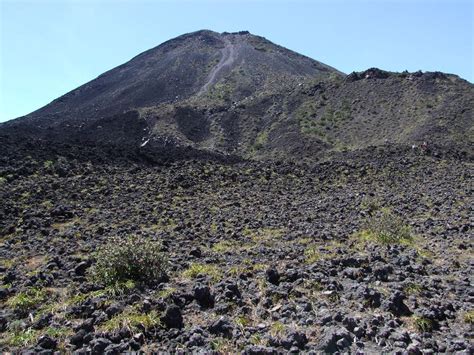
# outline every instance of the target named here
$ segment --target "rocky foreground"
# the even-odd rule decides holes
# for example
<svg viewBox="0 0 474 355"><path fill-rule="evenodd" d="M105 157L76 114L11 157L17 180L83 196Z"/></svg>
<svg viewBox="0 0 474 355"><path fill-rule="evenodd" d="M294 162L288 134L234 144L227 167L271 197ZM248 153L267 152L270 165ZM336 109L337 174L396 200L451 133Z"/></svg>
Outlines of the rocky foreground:
<svg viewBox="0 0 474 355"><path fill-rule="evenodd" d="M226 163L200 159L150 165L115 162L107 163L81 160L71 154L43 160L36 157L3 159L0 171L0 274L0 350L5 351L31 350L40 352L116 353L129 350L166 351L243 352L249 354L296 352L384 353L474 353L473 339L472 162L460 157L433 156L418 150L380 151L368 156L336 159L309 167L288 164L241 162ZM130 282L120 289L105 287L90 277L100 247L112 237L140 236L161 242L168 264L166 278L152 287ZM399 240L380 240L373 230L395 227L410 234Z"/></svg>

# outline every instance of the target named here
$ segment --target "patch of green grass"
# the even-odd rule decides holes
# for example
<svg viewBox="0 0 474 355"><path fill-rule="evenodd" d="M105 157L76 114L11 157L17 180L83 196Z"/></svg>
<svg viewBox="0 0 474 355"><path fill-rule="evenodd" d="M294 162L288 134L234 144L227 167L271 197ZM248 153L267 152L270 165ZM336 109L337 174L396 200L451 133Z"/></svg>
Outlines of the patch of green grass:
<svg viewBox="0 0 474 355"><path fill-rule="evenodd" d="M119 330L125 328L129 330L133 333L142 331L146 331L160 325L160 318L156 311L152 311L148 313L141 313L134 309L130 308L119 314L110 319L100 326L100 330L110 332L114 332Z"/></svg>
<svg viewBox="0 0 474 355"><path fill-rule="evenodd" d="M158 292L157 296L160 298L166 299L173 295L176 291L176 289L171 287L168 287Z"/></svg>
<svg viewBox="0 0 474 355"><path fill-rule="evenodd" d="M313 238L309 237L303 237L298 240L298 243L303 245L307 245L313 242L314 240Z"/></svg>
<svg viewBox="0 0 474 355"><path fill-rule="evenodd" d="M248 327L251 323L251 320L247 317L242 315L237 317L236 316L235 322L239 327L244 328Z"/></svg>
<svg viewBox="0 0 474 355"><path fill-rule="evenodd" d="M38 332L30 328L23 330L17 329L4 333L3 338L0 342L0 344L5 344L3 345L14 347L27 347L33 344L37 341L38 337Z"/></svg>
<svg viewBox="0 0 474 355"><path fill-rule="evenodd" d="M53 167L54 163L53 161L49 160L48 160L43 163L43 167L46 169L49 169Z"/></svg>
<svg viewBox="0 0 474 355"><path fill-rule="evenodd" d="M63 233L70 229L71 228L80 224L80 219L76 217L69 221L63 222L54 223L50 226L54 229L56 229L60 232L58 233Z"/></svg>
<svg viewBox="0 0 474 355"><path fill-rule="evenodd" d="M218 225L215 223L211 223L210 227L210 231L213 233L216 233L218 230ZM214 212L212 211L213 207L210 208L211 212L215 213L218 211Z"/></svg>
<svg viewBox="0 0 474 355"><path fill-rule="evenodd" d="M42 206L46 208L46 209L50 209L54 206L52 202L50 200L46 200L42 202L41 205Z"/></svg>
<svg viewBox="0 0 474 355"><path fill-rule="evenodd" d="M136 288L136 282L132 280L128 280L124 282L116 282L115 284L107 286L104 290L106 294L114 297L126 294L128 293L132 290Z"/></svg>
<svg viewBox="0 0 474 355"><path fill-rule="evenodd" d="M364 210L371 216L382 208L382 202L377 198L373 198L365 197L360 204L360 207Z"/></svg>
<svg viewBox="0 0 474 355"><path fill-rule="evenodd" d="M286 230L282 228L268 227L266 228L254 229L250 229L246 228L243 232L244 236L248 237L252 239L252 243L246 245L241 247L241 249L245 247L246 248L252 248L255 244L268 246L272 246L276 240L281 239L285 234Z"/></svg>
<svg viewBox="0 0 474 355"><path fill-rule="evenodd" d="M212 278L213 281L218 282L222 277L222 272L220 268L216 265L208 264L192 263L189 268L183 271L182 276L185 278L191 278L189 279L195 278L199 275L206 275Z"/></svg>
<svg viewBox="0 0 474 355"><path fill-rule="evenodd" d="M420 294L423 290L423 287L420 285L412 283L408 283L404 288L405 293L409 295L416 295Z"/></svg>
<svg viewBox="0 0 474 355"><path fill-rule="evenodd" d="M32 288L24 292L21 292L11 297L7 300L6 305L13 309L17 311L26 312L36 307L47 300L48 296L48 292L46 290L37 288Z"/></svg>
<svg viewBox="0 0 474 355"><path fill-rule="evenodd" d="M10 258L12 259L8 259L0 260L0 265L6 268L10 268L14 266L17 261L17 259L15 258ZM4 238L1 239L3 240L8 240L9 235L8 235Z"/></svg>
<svg viewBox="0 0 474 355"><path fill-rule="evenodd" d="M225 253L235 251L239 248L240 243L230 240L223 240L213 245L212 250L213 251L217 253Z"/></svg>
<svg viewBox="0 0 474 355"><path fill-rule="evenodd" d="M262 149L267 142L268 140L268 133L267 131L263 131L258 134L253 145L254 149L258 150Z"/></svg>
<svg viewBox="0 0 474 355"><path fill-rule="evenodd" d="M406 225L402 219L387 209L382 209L381 212L374 215L367 220L365 229L358 233L357 236L361 241L369 242L373 242L386 245L397 244L413 245L414 238L412 234L411 229L408 225Z"/></svg>
<svg viewBox="0 0 474 355"><path fill-rule="evenodd" d="M36 343L39 337L43 335L47 335L55 339L61 343L65 341L68 336L72 335L72 329L65 327L49 327L45 329L41 330L35 330L31 328L24 329L22 326L20 321L16 322L12 322L9 326L8 331L4 333L4 335L0 341L0 344L13 347L27 347L32 345ZM61 348L61 344L59 344L59 348Z"/></svg>
<svg viewBox="0 0 474 355"><path fill-rule="evenodd" d="M224 354L231 354L235 353L235 348L231 341L227 339L223 338L215 338L210 341L211 348L215 351Z"/></svg>
<svg viewBox="0 0 474 355"><path fill-rule="evenodd" d="M309 264L317 262L318 260L322 260L330 258L335 256L335 249L342 247L342 243L336 240L328 241L325 244L321 245L318 244L308 245L307 246L304 253L305 254L306 262Z"/></svg>
<svg viewBox="0 0 474 355"><path fill-rule="evenodd" d="M261 335L259 334L253 334L249 339L251 344L256 345L265 345L265 341Z"/></svg>
<svg viewBox="0 0 474 355"><path fill-rule="evenodd" d="M474 324L474 310L470 310L465 313L463 317L465 323L472 324Z"/></svg>
<svg viewBox="0 0 474 355"><path fill-rule="evenodd" d="M314 246L311 246L306 249L305 249L304 253L306 260L305 258L306 263L310 264L314 263L323 258L323 254L320 252L318 247Z"/></svg>
<svg viewBox="0 0 474 355"><path fill-rule="evenodd" d="M283 323L279 321L276 321L271 325L270 330L270 334L273 336L277 337L282 336L285 332L286 328L284 324Z"/></svg>
<svg viewBox="0 0 474 355"><path fill-rule="evenodd" d="M65 327L53 328L55 327L48 327L44 333L45 334L53 338L58 339L63 339L72 334L72 329Z"/></svg>
<svg viewBox="0 0 474 355"><path fill-rule="evenodd" d="M431 332L433 329L434 325L432 320L428 319L429 318L415 316L414 318L413 316L413 323L416 329L420 332Z"/></svg>
<svg viewBox="0 0 474 355"><path fill-rule="evenodd" d="M240 265L236 266L233 266L228 269L228 273L233 276L237 276L241 274L245 273L245 272L250 270L248 267Z"/></svg>

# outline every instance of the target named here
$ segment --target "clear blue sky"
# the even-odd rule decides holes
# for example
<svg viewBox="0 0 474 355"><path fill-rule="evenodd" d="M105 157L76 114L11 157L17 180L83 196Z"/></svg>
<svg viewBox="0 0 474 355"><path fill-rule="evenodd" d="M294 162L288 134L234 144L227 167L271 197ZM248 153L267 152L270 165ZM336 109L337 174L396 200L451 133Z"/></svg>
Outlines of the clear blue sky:
<svg viewBox="0 0 474 355"><path fill-rule="evenodd" d="M325 0L274 0L238 1L220 0L196 1L84 0L0 0L1 51L0 56L0 121L5 121L28 113L140 53L178 35L201 29L211 29L219 32L245 30L265 37L274 42L328 64L344 72L361 71L373 66L392 71L415 70L433 71L437 70L457 74L470 81L474 82L473 25L473 0Z"/></svg>

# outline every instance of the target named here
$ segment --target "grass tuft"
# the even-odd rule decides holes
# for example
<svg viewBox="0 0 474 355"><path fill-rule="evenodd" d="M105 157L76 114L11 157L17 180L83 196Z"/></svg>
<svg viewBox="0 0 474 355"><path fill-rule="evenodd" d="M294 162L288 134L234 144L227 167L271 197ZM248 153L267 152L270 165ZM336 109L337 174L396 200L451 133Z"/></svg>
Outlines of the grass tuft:
<svg viewBox="0 0 474 355"><path fill-rule="evenodd" d="M433 330L434 326L433 321L425 317L420 317L416 316L414 317L413 318L413 323L416 329L420 332L430 332Z"/></svg>
<svg viewBox="0 0 474 355"><path fill-rule="evenodd" d="M104 323L100 328L102 331L113 332L117 331L123 328L127 329L133 333L135 333L148 330L158 326L161 324L159 316L156 311L152 311L148 313L139 313L136 309L130 308L112 318Z"/></svg>
<svg viewBox="0 0 474 355"><path fill-rule="evenodd" d="M357 234L357 237L361 240L367 242L373 242L386 245L399 244L404 244L409 245L413 244L414 238L411 231L411 228L405 224L403 220L388 209L383 209L378 213L377 213L368 219L366 223L366 228Z"/></svg>
<svg viewBox="0 0 474 355"><path fill-rule="evenodd" d="M195 278L199 275L206 275L211 277L213 281L218 282L222 277L222 271L215 265L204 264L196 263L192 263L189 268L183 271L182 276L189 279Z"/></svg>
<svg viewBox="0 0 474 355"><path fill-rule="evenodd" d="M474 310L470 310L465 313L463 318L465 323L472 324L474 324Z"/></svg>
<svg viewBox="0 0 474 355"><path fill-rule="evenodd" d="M42 303L47 300L48 296L48 292L46 290L37 288L32 288L24 292L21 292L14 296L8 299L6 303L9 307L17 311L26 312L31 310L35 308Z"/></svg>

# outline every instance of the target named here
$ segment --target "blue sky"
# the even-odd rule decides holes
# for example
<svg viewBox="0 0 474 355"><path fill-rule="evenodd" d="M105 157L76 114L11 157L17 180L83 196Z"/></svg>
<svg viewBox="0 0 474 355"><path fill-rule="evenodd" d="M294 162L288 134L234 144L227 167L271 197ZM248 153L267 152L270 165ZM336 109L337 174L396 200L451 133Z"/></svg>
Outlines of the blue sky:
<svg viewBox="0 0 474 355"><path fill-rule="evenodd" d="M201 29L210 29L220 32L246 30L265 37L274 42L323 62L347 73L374 67L395 71L438 70L455 74L474 82L473 23L473 1L469 0L312 0L254 0L163 1L127 0L0 0L0 121L5 121L28 113L43 106L59 96L92 79L143 51L181 34Z"/></svg>

